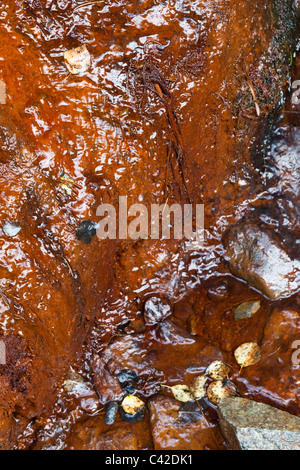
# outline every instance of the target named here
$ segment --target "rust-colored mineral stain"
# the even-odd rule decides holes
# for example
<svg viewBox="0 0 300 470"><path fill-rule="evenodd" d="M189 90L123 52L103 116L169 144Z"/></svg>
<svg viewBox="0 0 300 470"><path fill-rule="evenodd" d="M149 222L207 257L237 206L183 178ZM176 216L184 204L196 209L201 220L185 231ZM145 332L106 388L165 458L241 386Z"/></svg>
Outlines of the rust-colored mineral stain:
<svg viewBox="0 0 300 470"><path fill-rule="evenodd" d="M233 277L224 259L223 234L230 226L245 220L268 226L293 259L297 255L299 179L292 170L300 143L299 110L289 97L280 117L274 112L289 83L291 55L295 49L295 14L287 0L280 3L269 0L243 1L165 1L146 0L95 2L82 6L74 0L11 0L0 5L0 91L7 94L0 104L0 337L7 345L7 364L0 366L0 447L7 449L222 449L226 447L218 427L216 407L207 401L184 409L162 385L190 384L214 361L223 361L230 368L230 378L242 396L264 401L300 416L298 395L300 382L299 368L292 363L292 344L299 339L299 300L297 295L273 302L242 281ZM75 235L82 221L97 221L96 210L101 203L119 204L119 196L128 196L128 204L205 204L206 243L203 250L188 253L177 240L92 240L86 245ZM122 401L126 393L116 377L124 368L136 372L135 393L148 405L142 423L124 423L119 414L111 427L104 424L104 407L110 400ZM144 302L154 296L171 305L171 315L156 324L145 325L143 314ZM248 341L260 345L262 360L242 371L234 357L235 349ZM261 308L251 317L236 321L233 312L240 304L260 300ZM65 64L66 53L80 47L86 62L73 73ZM67 392L62 385L72 370L83 378ZM285 129L281 140L271 135L273 118L278 129ZM2 228L6 223L17 224L18 231L11 236ZM293 80L299 79L299 58L294 66Z"/></svg>

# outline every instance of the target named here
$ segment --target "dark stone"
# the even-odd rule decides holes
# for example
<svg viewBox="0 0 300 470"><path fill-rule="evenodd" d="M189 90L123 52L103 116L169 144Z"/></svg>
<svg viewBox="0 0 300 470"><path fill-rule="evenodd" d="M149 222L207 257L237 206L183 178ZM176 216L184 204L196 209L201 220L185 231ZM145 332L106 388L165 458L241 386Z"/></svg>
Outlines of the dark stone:
<svg viewBox="0 0 300 470"><path fill-rule="evenodd" d="M272 407L265 404L241 398L226 398L218 405L218 411L222 433L233 450L300 450L300 418Z"/></svg>
<svg viewBox="0 0 300 470"><path fill-rule="evenodd" d="M208 399L207 398L203 398L199 400L198 401L199 406L200 404L201 409L205 411L206 410L210 408L211 406L211 405Z"/></svg>
<svg viewBox="0 0 300 470"><path fill-rule="evenodd" d="M117 378L122 387L123 386L129 383L136 382L138 378L138 377L135 371L132 371L128 369L124 369L119 373L117 374Z"/></svg>
<svg viewBox="0 0 300 470"><path fill-rule="evenodd" d="M79 240L86 244L89 244L94 236L96 235L98 227L98 224L92 221L89 220L81 222L77 230L77 236Z"/></svg>
<svg viewBox="0 0 300 470"><path fill-rule="evenodd" d="M123 387L122 387L124 391L130 395L134 395L135 391L135 387L131 384L126 383Z"/></svg>
<svg viewBox="0 0 300 470"><path fill-rule="evenodd" d="M145 415L145 407L142 407L138 412L134 414L130 414L124 411L124 410L121 406L120 409L120 413L122 420L131 423L137 423L143 420L143 419Z"/></svg>
<svg viewBox="0 0 300 470"><path fill-rule="evenodd" d="M106 425L113 425L115 421L119 406L117 402L111 401L113 402L108 403L106 406L105 420L104 420Z"/></svg>

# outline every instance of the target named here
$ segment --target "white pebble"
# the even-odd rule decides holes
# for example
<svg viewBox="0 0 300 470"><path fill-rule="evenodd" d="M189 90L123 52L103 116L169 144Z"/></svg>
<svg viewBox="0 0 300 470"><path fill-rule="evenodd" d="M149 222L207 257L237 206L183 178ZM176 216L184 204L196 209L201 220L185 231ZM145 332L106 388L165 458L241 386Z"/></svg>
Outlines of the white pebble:
<svg viewBox="0 0 300 470"><path fill-rule="evenodd" d="M17 222L5 222L2 228L3 231L5 235L9 237L13 237L17 235L21 230L21 227L19 223Z"/></svg>

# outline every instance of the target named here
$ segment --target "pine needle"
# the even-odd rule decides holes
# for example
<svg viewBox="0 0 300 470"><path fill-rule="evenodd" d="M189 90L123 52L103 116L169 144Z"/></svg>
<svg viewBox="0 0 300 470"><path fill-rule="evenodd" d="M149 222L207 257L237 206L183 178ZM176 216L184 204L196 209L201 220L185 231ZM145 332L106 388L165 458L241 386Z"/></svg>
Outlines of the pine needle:
<svg viewBox="0 0 300 470"><path fill-rule="evenodd" d="M247 82L251 91L255 105L257 116L260 117L261 113L261 112L256 95L253 85L251 84L249 80Z"/></svg>

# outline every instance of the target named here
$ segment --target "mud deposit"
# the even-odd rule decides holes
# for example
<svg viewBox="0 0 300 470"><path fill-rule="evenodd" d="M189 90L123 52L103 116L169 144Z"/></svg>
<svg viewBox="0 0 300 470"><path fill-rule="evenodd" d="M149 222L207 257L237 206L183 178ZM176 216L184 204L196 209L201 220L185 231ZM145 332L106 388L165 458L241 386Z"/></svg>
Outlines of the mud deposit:
<svg viewBox="0 0 300 470"><path fill-rule="evenodd" d="M0 334L6 348L6 364L0 364L0 444L3 449L220 449L229 448L220 431L216 405L206 398L184 404L174 398L169 386L189 384L217 359L231 366L230 379L240 396L269 404L299 417L300 368L293 346L299 339L299 195L300 103L296 102L291 85L300 78L300 58L296 56L299 3L291 0L223 0L116 0L83 5L74 0L5 0L0 7L0 83L7 88L5 101L0 106ZM86 239L78 229L84 221L98 222L97 206L108 203L118 208L119 196L127 196L130 204L205 204L205 243L202 249L187 252L184 242L176 240L99 240L96 236ZM135 393L146 405L138 422L125 421L118 408L113 425L105 425L105 406L115 400L119 405L126 395ZM262 358L250 367L240 368L233 353L240 345L250 342L258 343ZM66 52L81 46L85 63L78 75L64 60ZM145 307L154 299L154 314Z"/></svg>

